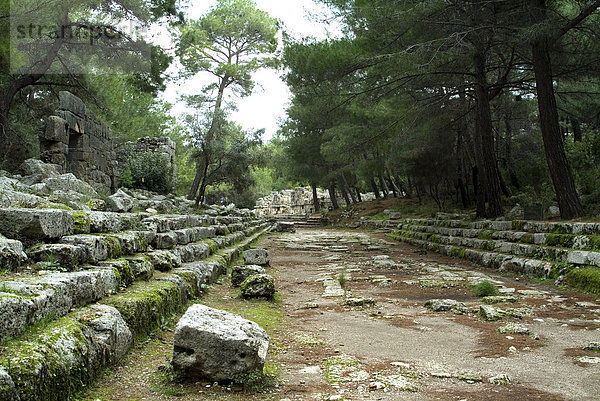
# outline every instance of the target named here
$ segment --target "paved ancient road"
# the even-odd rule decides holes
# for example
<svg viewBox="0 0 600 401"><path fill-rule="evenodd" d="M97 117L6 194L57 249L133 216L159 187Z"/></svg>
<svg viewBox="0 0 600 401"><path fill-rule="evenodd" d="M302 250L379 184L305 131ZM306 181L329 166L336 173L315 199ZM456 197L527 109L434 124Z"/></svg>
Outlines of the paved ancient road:
<svg viewBox="0 0 600 401"><path fill-rule="evenodd" d="M272 251L272 268L287 317L284 330L274 339L280 349L276 357L283 368L284 383L281 388L281 399L301 400L514 400L599 400L600 394L600 353L583 349L593 342L600 342L600 301L594 297L559 291L553 287L479 268L461 260L429 253L422 256L415 248L386 239L382 234L322 229L318 230L299 230L296 234L271 235L261 244ZM505 311L510 316L487 322L479 314L483 301L473 296L466 284L489 280L498 286L504 296L491 306ZM451 299L465 304L465 313L430 310L423 305L430 299ZM464 308L459 303L454 312Z"/></svg>

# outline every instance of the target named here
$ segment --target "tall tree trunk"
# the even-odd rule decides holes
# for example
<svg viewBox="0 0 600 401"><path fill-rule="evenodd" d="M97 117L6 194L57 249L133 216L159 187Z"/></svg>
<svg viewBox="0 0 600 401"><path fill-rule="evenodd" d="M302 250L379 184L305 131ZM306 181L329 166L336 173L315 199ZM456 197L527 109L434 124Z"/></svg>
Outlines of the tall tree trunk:
<svg viewBox="0 0 600 401"><path fill-rule="evenodd" d="M196 197L196 205L204 203L204 192L208 183L205 182L208 169L210 164L212 139L213 140L215 134L216 124L218 116L221 112L222 104L224 97L224 92L228 85L229 76L225 75L220 81L216 100L209 129L208 129L202 151L203 155L203 159L196 158L196 174L188 195L188 199L191 200ZM201 193L195 196L199 188Z"/></svg>
<svg viewBox="0 0 600 401"><path fill-rule="evenodd" d="M582 142L582 135L581 124L579 120L575 117L571 116L570 119L571 124L573 131L573 138L574 142Z"/></svg>
<svg viewBox="0 0 600 401"><path fill-rule="evenodd" d="M374 177L370 177L370 184L375 195L376 200L377 199L380 199L381 196L380 195L379 190L375 181Z"/></svg>
<svg viewBox="0 0 600 401"><path fill-rule="evenodd" d="M535 77L538 102L539 118L545 153L562 219L571 219L579 217L585 214L576 190L575 184L568 161L565 154L563 139L561 134L553 83L550 52L550 39L546 33L539 33L537 38L532 43L533 66ZM535 22L542 22L546 20L546 0L532 0L532 12Z"/></svg>
<svg viewBox="0 0 600 401"><path fill-rule="evenodd" d="M354 186L353 189L354 189L356 194L356 198L358 202L362 202L362 197L360 191L360 189L358 187Z"/></svg>
<svg viewBox="0 0 600 401"><path fill-rule="evenodd" d="M385 180L382 172L381 171L378 173L378 177L383 194L384 198L387 199L389 195L389 189Z"/></svg>
<svg viewBox="0 0 600 401"><path fill-rule="evenodd" d="M348 195L349 193L352 203L357 203L357 200L354 193L349 185L344 173L342 170L341 176L342 180L342 184L345 188Z"/></svg>
<svg viewBox="0 0 600 401"><path fill-rule="evenodd" d="M318 196L316 183L312 182L311 185L312 190L313 202L314 212L317 213L320 211L320 202Z"/></svg>
<svg viewBox="0 0 600 401"><path fill-rule="evenodd" d="M475 87L476 111L476 134L480 139L481 148L479 149L481 153L479 162L482 169L479 173L481 178L484 179L479 182L484 186L478 195L485 195L488 204L486 217L497 217L503 214L501 198L501 187L499 177L499 173L496 155L494 149L494 143L493 130L486 72L486 57L483 50L477 50L474 55Z"/></svg>
<svg viewBox="0 0 600 401"><path fill-rule="evenodd" d="M335 180L331 179L329 183L328 188L329 193L332 204L333 209L335 210L339 209L339 204L338 204L335 192Z"/></svg>
<svg viewBox="0 0 600 401"><path fill-rule="evenodd" d="M402 196L402 194L400 190L396 184L389 170L386 172L388 180L390 184L390 186L393 192L394 197L397 197L395 198Z"/></svg>
<svg viewBox="0 0 600 401"><path fill-rule="evenodd" d="M512 146L513 136L512 125L509 116L505 116L506 143L506 166L508 170L509 178L511 183L515 188L520 189L520 185L516 171L514 165Z"/></svg>
<svg viewBox="0 0 600 401"><path fill-rule="evenodd" d="M346 206L349 206L351 204L349 196L343 181L342 180L338 180L339 184L340 183L339 187L342 194L342 196L346 204Z"/></svg>
<svg viewBox="0 0 600 401"><path fill-rule="evenodd" d="M196 173L189 193L187 197L188 200L194 200L202 179L202 173L203 169L201 167L199 160L196 160L195 165L196 163Z"/></svg>

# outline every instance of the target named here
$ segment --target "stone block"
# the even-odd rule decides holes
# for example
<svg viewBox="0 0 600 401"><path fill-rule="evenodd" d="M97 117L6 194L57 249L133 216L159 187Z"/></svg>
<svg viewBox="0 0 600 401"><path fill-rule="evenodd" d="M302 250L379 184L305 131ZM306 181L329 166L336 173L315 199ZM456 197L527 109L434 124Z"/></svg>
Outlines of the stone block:
<svg viewBox="0 0 600 401"><path fill-rule="evenodd" d="M19 265L27 259L27 255L23 252L23 246L21 242L17 240L8 239L1 235L0 236L0 266L4 269L15 271Z"/></svg>
<svg viewBox="0 0 600 401"><path fill-rule="evenodd" d="M49 116L45 121L44 129L39 137L45 141L60 142L64 144L68 144L69 138L66 128L67 122L63 119L57 116Z"/></svg>
<svg viewBox="0 0 600 401"><path fill-rule="evenodd" d="M270 299L274 296L275 292L275 288L274 281L273 277L267 274L258 274L256 275L250 275L247 279L242 282L240 286L242 295L245 298L263 298Z"/></svg>
<svg viewBox="0 0 600 401"><path fill-rule="evenodd" d="M243 265L241 266L233 266L231 273L231 283L233 287L239 287L246 279L252 275L263 274L267 274L264 268L260 266L256 265Z"/></svg>
<svg viewBox="0 0 600 401"><path fill-rule="evenodd" d="M12 238L25 238L38 240L49 239L56 239L66 235L72 234L74 230L74 219L70 213L64 210L56 209L30 209L9 208L5 209L0 209L0 233Z"/></svg>
<svg viewBox="0 0 600 401"><path fill-rule="evenodd" d="M59 91L59 97L60 109L62 110L69 111L83 118L86 114L86 107L84 103L81 99L70 92L66 91Z"/></svg>
<svg viewBox="0 0 600 401"><path fill-rule="evenodd" d="M229 381L253 373L262 373L269 342L269 338L265 331L256 324L239 316L202 305L198 304L191 306L177 324L174 336L173 368L180 379L190 379L195 381L204 380L211 382L220 382Z"/></svg>
<svg viewBox="0 0 600 401"><path fill-rule="evenodd" d="M94 235L74 235L72 236L66 236L61 239L62 243L83 246L86 251L86 261L92 263L105 260L109 257L109 246L103 237Z"/></svg>
<svg viewBox="0 0 600 401"><path fill-rule="evenodd" d="M34 260L40 262L49 262L58 264L58 266L49 265L47 268L52 270L65 269L70 270L87 261L87 251L84 246L67 244L40 244L28 251L29 256Z"/></svg>
<svg viewBox="0 0 600 401"><path fill-rule="evenodd" d="M585 251L569 251L567 255L567 262L570 263L578 265L584 265L588 263L588 258L589 252Z"/></svg>
<svg viewBox="0 0 600 401"><path fill-rule="evenodd" d="M153 246L158 249L173 249L178 242L178 236L174 231L170 231L165 233L157 233L153 242L152 243Z"/></svg>
<svg viewBox="0 0 600 401"><path fill-rule="evenodd" d="M262 266L269 265L271 256L269 251L265 249L259 248L250 249L243 252L243 256L245 264L258 265Z"/></svg>

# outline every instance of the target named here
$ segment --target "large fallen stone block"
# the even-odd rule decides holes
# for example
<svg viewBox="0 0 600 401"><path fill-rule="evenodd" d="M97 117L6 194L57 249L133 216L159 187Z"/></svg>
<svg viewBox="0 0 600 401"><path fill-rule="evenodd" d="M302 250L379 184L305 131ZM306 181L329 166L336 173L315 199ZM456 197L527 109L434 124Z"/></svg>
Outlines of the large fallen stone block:
<svg viewBox="0 0 600 401"><path fill-rule="evenodd" d="M260 265L260 266L269 265L270 261L270 253L268 250L260 248L256 248L254 249L250 249L243 252L243 256L245 264Z"/></svg>
<svg viewBox="0 0 600 401"><path fill-rule="evenodd" d="M269 299L273 297L275 293L275 288L274 281L273 277L267 274L250 275L240 286L242 295L245 298L264 298Z"/></svg>
<svg viewBox="0 0 600 401"><path fill-rule="evenodd" d="M0 232L10 238L25 238L38 240L59 238L63 236L72 234L74 230L74 218L69 212L59 209L33 209L8 208L4 209L0 209Z"/></svg>
<svg viewBox="0 0 600 401"><path fill-rule="evenodd" d="M201 379L216 382L239 380L246 375L256 372L262 372L269 343L269 337L266 332L255 323L233 314L197 304L191 306L177 324L174 337L173 367L179 378L197 380Z"/></svg>
<svg viewBox="0 0 600 401"><path fill-rule="evenodd" d="M243 265L241 266L233 266L231 273L231 283L233 287L238 287L249 277L253 275L262 274L267 274L264 268L260 266L256 265Z"/></svg>

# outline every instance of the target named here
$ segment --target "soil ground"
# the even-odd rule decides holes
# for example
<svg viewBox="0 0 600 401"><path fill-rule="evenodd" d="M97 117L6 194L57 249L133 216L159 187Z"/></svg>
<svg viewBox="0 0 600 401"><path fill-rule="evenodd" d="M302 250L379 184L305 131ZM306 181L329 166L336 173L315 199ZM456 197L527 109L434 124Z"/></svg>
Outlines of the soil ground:
<svg viewBox="0 0 600 401"><path fill-rule="evenodd" d="M180 384L173 381L169 365L172 349L173 322L143 343L137 345L120 364L105 372L95 385L78 398L86 401L183 400L558 400L600 400L600 353L583 349L591 342L600 342L600 300L588 295L564 291L546 283L486 270L459 259L423 252L405 244L386 239L383 234L349 230L301 229L297 233L267 235L259 244L272 252L270 272L275 277L278 294L275 300L243 300L226 279L215 286L198 302L240 314L261 324L271 335L271 345L265 370L266 378L247 383L245 387L201 382ZM514 302L492 304L513 316L486 322L478 313L483 302L472 294L469 285L489 280L505 294L514 296ZM435 312L423 306L429 299L451 299L464 303L465 313ZM528 334L500 333L499 329L512 323L526 327Z"/></svg>

